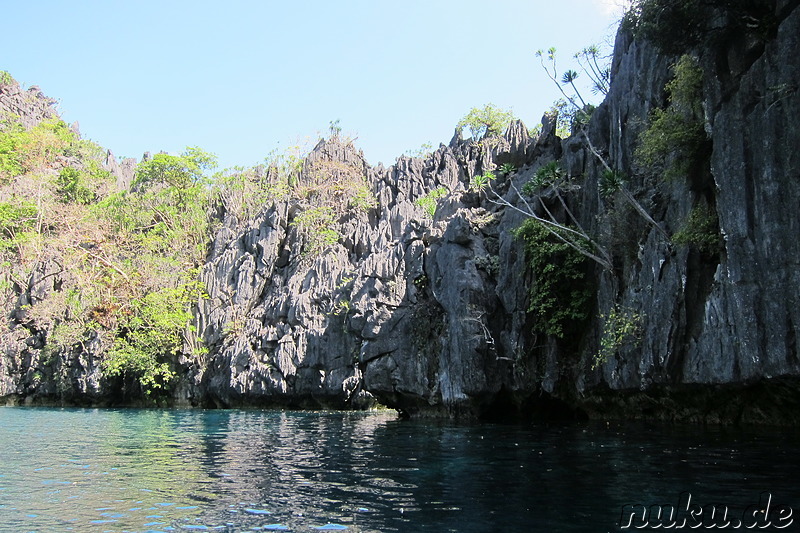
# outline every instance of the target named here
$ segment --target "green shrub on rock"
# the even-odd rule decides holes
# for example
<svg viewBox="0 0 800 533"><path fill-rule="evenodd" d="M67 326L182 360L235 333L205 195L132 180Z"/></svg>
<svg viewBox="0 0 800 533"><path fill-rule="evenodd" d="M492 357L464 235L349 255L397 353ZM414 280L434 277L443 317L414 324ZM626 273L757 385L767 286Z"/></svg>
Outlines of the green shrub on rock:
<svg viewBox="0 0 800 533"><path fill-rule="evenodd" d="M714 209L702 203L691 210L685 222L682 226L672 237L672 241L677 244L681 244L693 246L701 252L708 254L712 254L719 251L723 245L722 236L720 232L718 216Z"/></svg>
<svg viewBox="0 0 800 533"><path fill-rule="evenodd" d="M458 130L466 128L470 131L472 138L476 140L489 136L500 135L509 125L514 118L513 112L499 108L493 104L489 103L481 108L473 108L461 119L457 125Z"/></svg>
<svg viewBox="0 0 800 533"><path fill-rule="evenodd" d="M704 129L702 104L702 71L694 58L685 54L673 67L675 76L665 87L669 95L669 105L664 109L657 109L651 114L649 127L641 134L634 156L637 162L652 173L661 174L666 180L686 175L694 164L706 154L707 135Z"/></svg>
<svg viewBox="0 0 800 533"><path fill-rule="evenodd" d="M593 369L605 363L619 351L623 346L636 346L641 339L643 318L641 314L631 309L616 305L606 314L600 315L603 322L603 332L600 342L600 349L593 357Z"/></svg>
<svg viewBox="0 0 800 533"><path fill-rule="evenodd" d="M543 333L563 338L588 317L588 309L590 301L590 292L586 276L586 257L565 241L560 239L540 222L534 219L527 219L515 232L515 236L523 242L527 260L534 276L530 289L530 301L528 311L533 314L534 330Z"/></svg>

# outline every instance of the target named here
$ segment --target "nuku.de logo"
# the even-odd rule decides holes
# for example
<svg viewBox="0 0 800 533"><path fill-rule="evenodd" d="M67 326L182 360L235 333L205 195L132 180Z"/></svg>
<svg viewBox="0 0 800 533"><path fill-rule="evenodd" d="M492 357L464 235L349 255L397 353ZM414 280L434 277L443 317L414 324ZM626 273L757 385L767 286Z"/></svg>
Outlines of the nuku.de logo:
<svg viewBox="0 0 800 533"><path fill-rule="evenodd" d="M793 524L793 510L789 505L773 503L772 493L762 492L759 496L759 502L748 506L741 512L727 505L718 503L710 503L703 505L692 501L692 493L682 492L679 496L677 505L669 504L627 504L622 507L619 523L620 529L680 529L685 528L694 529L698 528L711 529L740 529L785 529Z"/></svg>

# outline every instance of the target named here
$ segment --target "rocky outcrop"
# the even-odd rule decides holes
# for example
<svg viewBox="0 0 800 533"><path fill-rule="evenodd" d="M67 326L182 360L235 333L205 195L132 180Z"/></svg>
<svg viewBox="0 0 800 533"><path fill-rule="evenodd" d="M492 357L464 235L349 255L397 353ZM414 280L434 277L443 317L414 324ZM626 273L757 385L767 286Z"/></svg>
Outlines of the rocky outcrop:
<svg viewBox="0 0 800 533"><path fill-rule="evenodd" d="M119 160L116 158L111 150L107 150L105 159L103 163L104 168L112 174L116 179L116 185L119 190L128 190L132 185L136 167L138 162L135 158L122 158Z"/></svg>
<svg viewBox="0 0 800 533"><path fill-rule="evenodd" d="M370 396L410 414L482 414L511 410L581 412L590 416L681 418L701 420L794 421L793 414L736 398L770 398L771 405L797 406L795 378L800 373L795 342L797 283L796 203L797 133L789 118L796 116L798 76L790 55L796 47L798 9L783 9L774 37L765 44L726 42L702 53L706 118L711 150L709 171L683 182L656 180L637 170L632 154L651 111L666 104L664 90L673 60L623 32L618 35L611 92L595 113L588 130L591 148L582 135L561 142L548 130L534 142L519 123L493 144L466 142L456 137L425 160L401 158L391 169L364 169L373 184L379 207L366 220L344 222L352 233L322 256L304 263L292 250L291 215L276 207L264 214L259 226L239 235L206 268L212 298L199 315L214 355L195 387L226 405L257 398L310 399L335 406ZM617 233L607 241L615 259L615 271L594 270L594 314L581 339L567 343L531 332L527 297L532 279L521 246L511 234L524 217L468 190L469 177L511 162L518 170L495 187L514 205L521 202L515 193L541 165L555 158L570 175L584 177L571 199L584 225L597 234ZM668 239L684 225L692 208L702 201L716 204L725 249L707 255ZM642 321L639 341L622 346L612 359L593 369L604 326L601 316L615 307L639 312ZM601 201L596 183L605 168L598 158L629 176L628 188L659 226ZM451 191L428 221L413 202L439 185ZM220 334L234 315L246 318L238 337ZM748 45L749 63L732 66L726 60ZM346 151L334 156L351 161L358 156Z"/></svg>
<svg viewBox="0 0 800 533"><path fill-rule="evenodd" d="M342 169L370 186L370 202L347 210L345 196L329 225L337 239L319 248L299 223L309 206L300 199L274 198L253 220L243 221L220 209L221 224L201 273L208 295L198 303L195 324L202 349L181 360L182 378L175 401L206 406L274 406L361 408L379 402L413 416L496 416L521 414L795 424L800 412L800 369L796 336L800 284L797 278L798 180L800 132L791 120L798 115L800 78L795 53L800 32L800 10L787 1L777 6L771 34L731 36L695 52L704 71L703 104L708 141L702 167L694 169L682 180L664 180L638 167L632 156L653 109L667 105L665 90L675 59L622 31L617 38L610 91L585 130L563 140L556 137L553 121L545 116L542 134L532 140L523 124L515 121L501 138L464 141L459 134L424 159L401 157L391 168L370 167L352 143L336 138L320 142L307 159L300 183L313 184L319 165ZM543 165L555 160L573 180L563 206L544 191L540 205L571 211L608 251L610 269L591 264L586 271L592 292L589 317L576 335L563 339L534 332L535 312L530 311L530 287L543 281L531 270L522 244L513 234L539 200L518 193ZM709 252L672 241L697 205L712 205L719 217L720 248ZM608 328L604 317L617 308L640 316L636 338L618 345L606 361L594 361ZM626 176L629 197L602 198L598 184L608 167ZM471 178L494 170L496 197L470 188ZM94 391L91 357L70 378L86 391ZM0 372L4 391L13 390L25 364L7 365ZM440 187L446 190L431 218L419 201ZM20 337L16 351L37 341Z"/></svg>
<svg viewBox="0 0 800 533"><path fill-rule="evenodd" d="M14 81L6 84L0 83L0 119L11 118L19 120L25 128L31 128L44 120L59 118L55 108L57 100L45 96L38 86L33 86L26 90Z"/></svg>
<svg viewBox="0 0 800 533"><path fill-rule="evenodd" d="M771 39L758 39L744 33L700 52L704 75L704 107L710 143L710 184L698 180L655 186L641 181L638 185L661 225L671 234L681 228L691 208L701 202L715 203L724 244L722 252L711 257L663 241L652 228L639 242L638 263L617 282L601 277L598 306L602 309L613 301L612 294L619 291L622 304L642 311L646 316L641 344L622 353L602 368L602 377L588 375L579 392L585 395L593 386L636 392L642 406L625 405L622 415L784 422L796 422L798 361L795 343L798 290L796 266L799 249L792 229L798 226L797 212L789 207L797 202L798 130L789 124L798 111L797 88L800 84L797 61L792 59L800 26L800 9L787 3L776 8L775 32ZM610 123L594 123L608 140L608 152L619 167L628 169L633 145L623 126L648 115L648 98L633 98L618 91L655 96L663 81L663 68L648 73L638 82L631 79L637 63L652 68L665 60L654 56L641 60L647 44L632 42L623 33L617 43L617 75L606 103ZM781 405L784 413L776 416L774 406ZM771 391L772 399L762 393L762 386ZM756 404L766 399L771 407ZM601 415L593 405L591 413Z"/></svg>

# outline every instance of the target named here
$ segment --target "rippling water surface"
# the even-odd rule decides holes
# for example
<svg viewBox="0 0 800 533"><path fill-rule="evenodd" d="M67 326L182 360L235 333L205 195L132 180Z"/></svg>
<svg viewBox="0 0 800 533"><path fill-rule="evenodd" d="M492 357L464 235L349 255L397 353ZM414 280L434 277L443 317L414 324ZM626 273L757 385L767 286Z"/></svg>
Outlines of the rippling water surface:
<svg viewBox="0 0 800 533"><path fill-rule="evenodd" d="M800 523L800 443L796 433L778 430L706 429L623 424L555 425L472 425L403 421L388 413L0 408L0 531L314 531L337 530L357 532L422 531L440 532L617 531L623 504L678 504L680 492L689 492L698 503L720 502L738 509L756 503L766 490L779 502L798 509L789 532Z"/></svg>

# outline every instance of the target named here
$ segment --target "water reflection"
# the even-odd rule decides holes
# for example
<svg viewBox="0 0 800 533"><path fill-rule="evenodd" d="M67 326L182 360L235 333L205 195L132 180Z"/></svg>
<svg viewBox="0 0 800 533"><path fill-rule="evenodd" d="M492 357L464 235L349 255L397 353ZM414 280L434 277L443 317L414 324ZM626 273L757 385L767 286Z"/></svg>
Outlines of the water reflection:
<svg viewBox="0 0 800 533"><path fill-rule="evenodd" d="M797 435L762 429L755 431L597 424L556 426L476 425L400 421L392 414L312 412L32 409L0 408L0 531L164 531L197 530L238 531L341 529L358 532L421 531L615 531L623 504L677 503L680 492L691 491L697 500L742 506L757 502L761 491L771 491L782 502L800 508L794 480L800 472L794 458L800 450Z"/></svg>

